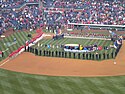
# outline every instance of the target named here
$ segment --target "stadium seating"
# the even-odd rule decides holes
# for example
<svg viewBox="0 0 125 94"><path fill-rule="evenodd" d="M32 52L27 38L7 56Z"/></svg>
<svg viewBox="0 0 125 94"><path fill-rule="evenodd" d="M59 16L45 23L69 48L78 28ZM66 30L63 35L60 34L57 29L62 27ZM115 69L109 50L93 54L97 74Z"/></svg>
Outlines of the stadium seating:
<svg viewBox="0 0 125 94"><path fill-rule="evenodd" d="M97 24L116 25L125 25L125 1L123 0L43 0L43 5L39 10L39 8L38 4L34 4L33 2L39 2L39 0L6 0L6 2L3 0L1 0L0 3L1 10L0 15L0 34L2 34L7 28L12 27L12 28L20 30L26 28L24 29L28 29L33 28L34 29L39 26L47 25L52 26L54 25L55 27L58 25L64 26L67 25L68 22L76 23L91 24ZM26 4L27 3L32 3L29 5L24 6L22 5ZM19 6L23 6L21 7Z"/></svg>

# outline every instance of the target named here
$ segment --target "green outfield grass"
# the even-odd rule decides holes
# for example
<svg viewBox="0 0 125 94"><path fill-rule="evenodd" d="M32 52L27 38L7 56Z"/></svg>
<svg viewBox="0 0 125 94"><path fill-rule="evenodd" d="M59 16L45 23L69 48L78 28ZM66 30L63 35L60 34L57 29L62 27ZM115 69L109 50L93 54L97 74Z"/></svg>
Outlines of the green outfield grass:
<svg viewBox="0 0 125 94"><path fill-rule="evenodd" d="M13 51L18 49L19 47L24 45L26 41L32 39L26 36L29 34L34 34L35 32L36 31L29 32L25 32L21 31L23 32L16 32L13 34L7 37L2 40L0 40L0 51L6 51L4 53L4 57L2 58L0 58L0 61L6 58L6 56L7 58L9 54L13 52ZM7 42L11 43L9 44L13 43L14 39L15 37L17 39L17 43L13 45L12 44L9 48L7 45L4 45L8 43Z"/></svg>
<svg viewBox="0 0 125 94"><path fill-rule="evenodd" d="M20 73L13 72L1 69L0 70L0 94L125 94L125 76L109 77L91 77L93 78L85 77L56 77L46 76L32 75L28 74Z"/></svg>

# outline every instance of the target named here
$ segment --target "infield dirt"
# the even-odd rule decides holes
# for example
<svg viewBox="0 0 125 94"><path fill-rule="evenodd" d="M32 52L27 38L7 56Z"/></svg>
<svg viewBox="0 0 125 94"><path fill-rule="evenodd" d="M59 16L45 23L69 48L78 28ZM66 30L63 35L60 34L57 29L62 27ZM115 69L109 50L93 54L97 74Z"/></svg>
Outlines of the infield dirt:
<svg viewBox="0 0 125 94"><path fill-rule="evenodd" d="M120 50L120 51L117 56L116 59L110 60L99 61L85 60L71 59L61 58L47 57L35 56L34 54L26 52L23 53L17 57L11 60L2 66L0 68L1 68L14 71L27 73L34 74L46 75L57 76L91 76L112 76L121 75L125 75L125 41L123 41L123 45ZM116 62L116 64L113 63ZM2 61L1 63L3 63Z"/></svg>

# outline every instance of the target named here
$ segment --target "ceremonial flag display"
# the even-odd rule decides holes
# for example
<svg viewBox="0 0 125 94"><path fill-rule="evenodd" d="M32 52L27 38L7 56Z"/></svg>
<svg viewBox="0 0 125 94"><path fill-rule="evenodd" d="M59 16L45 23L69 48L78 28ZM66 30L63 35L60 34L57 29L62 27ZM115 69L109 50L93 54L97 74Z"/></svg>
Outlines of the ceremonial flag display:
<svg viewBox="0 0 125 94"><path fill-rule="evenodd" d="M0 51L0 57L2 57L2 51Z"/></svg>

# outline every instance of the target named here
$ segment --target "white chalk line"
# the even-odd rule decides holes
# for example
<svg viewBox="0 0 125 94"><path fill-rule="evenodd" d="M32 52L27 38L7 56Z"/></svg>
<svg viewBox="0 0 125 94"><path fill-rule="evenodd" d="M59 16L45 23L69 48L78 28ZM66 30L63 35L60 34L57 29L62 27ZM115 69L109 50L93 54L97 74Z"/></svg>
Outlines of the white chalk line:
<svg viewBox="0 0 125 94"><path fill-rule="evenodd" d="M17 56L21 54L22 53L18 54L14 57L12 58L10 58L1 64L0 63L0 67L4 65L12 59L16 58ZM7 49L2 52L4 52L10 49L8 49L7 47Z"/></svg>
<svg viewBox="0 0 125 94"><path fill-rule="evenodd" d="M6 63L10 61L10 59L7 60L1 64L0 63L0 67L1 67L6 64Z"/></svg>

